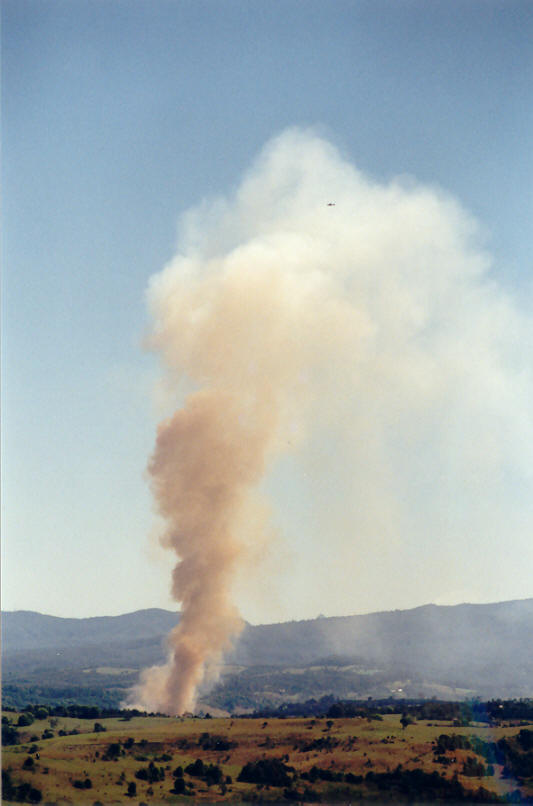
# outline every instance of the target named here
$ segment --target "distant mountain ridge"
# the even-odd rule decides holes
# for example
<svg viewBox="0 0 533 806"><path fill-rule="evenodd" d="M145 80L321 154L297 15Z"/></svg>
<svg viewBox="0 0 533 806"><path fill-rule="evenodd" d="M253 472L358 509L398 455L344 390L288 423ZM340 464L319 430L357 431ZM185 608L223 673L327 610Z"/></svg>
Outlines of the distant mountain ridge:
<svg viewBox="0 0 533 806"><path fill-rule="evenodd" d="M495 651L500 657L512 652L517 659L525 656L533 661L533 598L492 604L464 604L452 606L425 605L409 610L386 611L356 616L321 618L313 620L247 627L235 649L235 659L242 663L261 658L261 662L267 662L264 647L269 646L269 663L310 662L315 658L330 654L351 652L356 655L383 662L401 658L411 662L415 657L422 661L442 654L443 649L453 653L475 654L480 660L492 661Z"/></svg>
<svg viewBox="0 0 533 806"><path fill-rule="evenodd" d="M156 608L151 608L117 616L112 616L81 618L65 618L41 614L37 612L21 610L2 613L2 645L4 651L9 652L30 649L59 648L68 646L133 640L152 637L156 634L164 634L170 631L179 619L179 614Z"/></svg>
<svg viewBox="0 0 533 806"><path fill-rule="evenodd" d="M482 697L533 697L533 598L491 604L427 605L410 609L255 626L246 625L232 652L226 658L226 672L209 700L231 711L232 704L247 707L288 698L299 699L331 693L341 696L386 696L395 691L405 696L418 692L420 696L442 695L448 698L478 695ZM53 687L63 684L112 688L131 685L139 669L164 661L167 634L179 622L179 613L153 608L119 616L82 619L65 619L27 611L2 613L3 682L12 687Z"/></svg>

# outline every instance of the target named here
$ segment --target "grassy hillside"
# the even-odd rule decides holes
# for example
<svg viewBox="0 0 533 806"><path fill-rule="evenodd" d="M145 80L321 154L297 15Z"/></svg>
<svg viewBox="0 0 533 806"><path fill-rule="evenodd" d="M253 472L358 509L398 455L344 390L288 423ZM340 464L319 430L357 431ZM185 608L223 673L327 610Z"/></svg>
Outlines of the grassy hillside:
<svg viewBox="0 0 533 806"><path fill-rule="evenodd" d="M399 713L368 718L256 719L229 719L142 717L93 721L61 717L42 719L18 730L18 743L4 748L3 763L9 794L21 794L35 802L40 792L43 802L102 803L120 802L173 803L194 799L204 802L258 800L273 801L296 800L333 802L360 799L404 801L421 800L497 800L512 793L523 802L533 802L533 725L504 724L455 727L448 721L419 720L404 726ZM20 714L4 713L4 727L12 729L5 721L17 722Z"/></svg>

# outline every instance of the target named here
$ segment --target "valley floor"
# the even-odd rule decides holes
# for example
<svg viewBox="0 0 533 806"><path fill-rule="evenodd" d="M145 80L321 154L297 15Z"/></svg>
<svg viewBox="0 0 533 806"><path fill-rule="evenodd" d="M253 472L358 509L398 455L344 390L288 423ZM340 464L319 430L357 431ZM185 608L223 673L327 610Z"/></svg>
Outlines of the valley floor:
<svg viewBox="0 0 533 806"><path fill-rule="evenodd" d="M420 802L434 801L461 802L533 802L533 778L516 775L513 758L533 756L533 725L514 725L454 727L450 722L417 721L403 726L400 715L390 714L368 718L276 718L272 719L135 717L130 719L85 720L62 717L47 718L17 729L17 743L3 748L3 797L6 802L40 802L51 804L160 803L242 801L350 802L356 800ZM6 712L3 721L6 728L16 725L18 713Z"/></svg>

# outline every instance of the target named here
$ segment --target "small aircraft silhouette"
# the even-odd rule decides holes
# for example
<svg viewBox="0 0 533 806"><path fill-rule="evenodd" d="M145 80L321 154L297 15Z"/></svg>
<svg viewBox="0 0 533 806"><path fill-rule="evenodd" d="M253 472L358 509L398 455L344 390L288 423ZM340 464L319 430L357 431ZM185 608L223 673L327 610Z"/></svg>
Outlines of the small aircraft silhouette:
<svg viewBox="0 0 533 806"><path fill-rule="evenodd" d="M336 206L334 205L336 204L331 202L326 205L328 206Z"/></svg>

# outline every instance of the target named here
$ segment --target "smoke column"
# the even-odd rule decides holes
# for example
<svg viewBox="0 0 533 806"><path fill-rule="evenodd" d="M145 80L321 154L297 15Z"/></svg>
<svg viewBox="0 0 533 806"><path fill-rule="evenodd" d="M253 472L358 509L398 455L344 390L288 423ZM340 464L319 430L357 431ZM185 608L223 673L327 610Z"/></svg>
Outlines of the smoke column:
<svg viewBox="0 0 533 806"><path fill-rule="evenodd" d="M146 677L146 694L150 700L153 683L157 686L156 701L159 710L178 714L193 707L196 688L202 680L207 661L216 659L228 643L229 638L241 629L241 621L228 596L233 568L238 559L240 548L233 532L237 512L250 488L262 476L274 412L253 410L260 420L252 427L243 421L243 403L230 393L220 390L211 390L190 395L186 407L160 426L155 452L149 468L159 509L170 525L164 540L181 558L173 574L172 594L182 605L182 620L170 637L171 659L163 678L159 669Z"/></svg>
<svg viewBox="0 0 533 806"><path fill-rule="evenodd" d="M340 557L364 555L365 547L433 529L436 545L453 546L467 528L474 541L485 530L492 534L510 510L501 469L510 465L523 479L528 473L519 443L533 434L527 400L531 384L530 371L516 365L516 339L531 327L488 278L489 261L472 243L476 228L461 206L442 193L405 180L381 184L369 180L313 132L290 129L268 144L231 199L203 203L182 219L179 255L150 283L149 300L154 323L150 345L161 355L170 387L187 390L182 407L160 425L149 472L157 508L165 524L162 543L177 554L171 593L181 605L181 621L169 637L169 663L145 671L133 697L142 706L175 715L194 708L197 693L243 626L233 600L233 584L251 545L268 537L268 507L260 494L262 482L285 451L316 451L315 433L327 434L338 447L335 458L317 463L335 488L329 503L328 523L338 523ZM494 497L494 507L457 510L450 466L464 497L474 502L482 487ZM518 526L526 533L532 518L521 509ZM335 511L338 495L345 518Z"/></svg>

